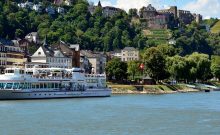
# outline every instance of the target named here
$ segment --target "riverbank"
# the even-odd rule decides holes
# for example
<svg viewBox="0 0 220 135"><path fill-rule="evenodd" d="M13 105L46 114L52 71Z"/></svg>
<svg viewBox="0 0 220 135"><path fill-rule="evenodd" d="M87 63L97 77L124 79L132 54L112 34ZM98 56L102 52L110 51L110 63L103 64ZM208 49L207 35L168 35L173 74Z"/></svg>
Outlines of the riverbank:
<svg viewBox="0 0 220 135"><path fill-rule="evenodd" d="M112 94L166 94L181 93L194 92L198 92L201 90L189 88L183 85L142 85L112 85L114 84L108 86L112 88Z"/></svg>

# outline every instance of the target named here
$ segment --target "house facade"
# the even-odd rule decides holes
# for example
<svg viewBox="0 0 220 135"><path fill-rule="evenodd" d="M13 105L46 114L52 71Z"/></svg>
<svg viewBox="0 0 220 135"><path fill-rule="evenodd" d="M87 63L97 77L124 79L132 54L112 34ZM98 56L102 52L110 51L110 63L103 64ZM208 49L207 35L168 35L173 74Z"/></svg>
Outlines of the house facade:
<svg viewBox="0 0 220 135"><path fill-rule="evenodd" d="M80 67L80 48L79 44L73 44L65 43L64 41L60 41L59 45L57 45L57 49L58 49L66 56L70 58L71 58L71 63L72 65L70 66L75 67Z"/></svg>
<svg viewBox="0 0 220 135"><path fill-rule="evenodd" d="M25 57L25 55L19 46L10 45L6 45L0 44L0 68L2 69L7 68L14 67L15 64L18 67L23 67L25 62L28 60Z"/></svg>
<svg viewBox="0 0 220 135"><path fill-rule="evenodd" d="M106 60L106 56L104 54L100 53L96 53L91 51L83 50L81 52L81 56L82 56L86 57L91 65L91 73L97 74L101 74L105 73Z"/></svg>
<svg viewBox="0 0 220 135"><path fill-rule="evenodd" d="M122 50L120 51L122 52L116 52L112 54L113 57L117 57L118 58L122 60L120 61L129 62L127 61L139 60L140 59L139 55L139 51L133 47L126 47Z"/></svg>
<svg viewBox="0 0 220 135"><path fill-rule="evenodd" d="M124 62L135 60L139 60L139 51L133 47L125 47L121 52L121 61L126 61Z"/></svg>
<svg viewBox="0 0 220 135"><path fill-rule="evenodd" d="M50 69L51 68L70 68L68 69L72 68L72 59L66 56L59 50L52 50L47 46L42 46L40 47L39 47L37 51L31 56L31 62L34 63L47 63Z"/></svg>

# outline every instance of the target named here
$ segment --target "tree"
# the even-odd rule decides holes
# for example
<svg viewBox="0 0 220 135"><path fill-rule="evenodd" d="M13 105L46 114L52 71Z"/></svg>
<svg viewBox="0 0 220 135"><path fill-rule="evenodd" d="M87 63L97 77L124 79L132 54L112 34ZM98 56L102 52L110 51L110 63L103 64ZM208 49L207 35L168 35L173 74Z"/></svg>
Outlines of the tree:
<svg viewBox="0 0 220 135"><path fill-rule="evenodd" d="M152 47L148 49L147 49L144 54L144 61L146 69L146 73L152 78L157 81L162 80L168 77L168 74L165 69L166 68L166 64L165 57L162 53L163 52L159 51L156 47Z"/></svg>
<svg viewBox="0 0 220 135"><path fill-rule="evenodd" d="M211 78L212 76L210 66L211 68L211 61L209 60L209 56L205 54L200 54L196 52L191 55L187 56L187 60L189 64L190 68L191 79L192 78L195 82L195 79L202 81L205 81Z"/></svg>
<svg viewBox="0 0 220 135"><path fill-rule="evenodd" d="M169 57L176 55L177 53L177 49L170 45L164 44L162 45L157 46L158 50L159 50L166 56L171 56Z"/></svg>
<svg viewBox="0 0 220 135"><path fill-rule="evenodd" d="M109 61L106 65L106 73L109 80L115 79L116 81L120 81L124 79L127 79L127 64L125 62L121 62L119 58L113 58L113 59Z"/></svg>
<svg viewBox="0 0 220 135"><path fill-rule="evenodd" d="M189 71L187 67L187 63L184 57L182 57L177 55L172 57L167 57L166 60L166 68L169 73L170 74L172 79L179 81L181 79L187 79L187 75L189 74Z"/></svg>
<svg viewBox="0 0 220 135"><path fill-rule="evenodd" d="M220 56L212 56L211 65L211 69L212 73L214 76L215 77L219 79L220 81Z"/></svg>
<svg viewBox="0 0 220 135"><path fill-rule="evenodd" d="M137 14L138 10L135 8L131 8L133 9L129 9L128 15L130 16L128 17L138 17L138 12Z"/></svg>
<svg viewBox="0 0 220 135"><path fill-rule="evenodd" d="M135 75L138 75L136 74L140 72L139 69L140 62L136 61L129 61L128 64L127 72L131 77L132 75L132 80L136 79L135 78Z"/></svg>

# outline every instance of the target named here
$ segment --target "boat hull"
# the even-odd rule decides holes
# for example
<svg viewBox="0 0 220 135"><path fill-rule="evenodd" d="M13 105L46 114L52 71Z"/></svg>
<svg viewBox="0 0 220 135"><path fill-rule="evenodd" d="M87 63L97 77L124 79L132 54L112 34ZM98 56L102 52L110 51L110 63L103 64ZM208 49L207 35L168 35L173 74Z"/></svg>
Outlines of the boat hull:
<svg viewBox="0 0 220 135"><path fill-rule="evenodd" d="M89 89L85 91L34 91L30 90L26 91L20 90L0 90L0 100L6 100L23 99L45 99L62 98L75 98L92 97L109 97L111 94L111 90L107 88L103 88L101 89Z"/></svg>

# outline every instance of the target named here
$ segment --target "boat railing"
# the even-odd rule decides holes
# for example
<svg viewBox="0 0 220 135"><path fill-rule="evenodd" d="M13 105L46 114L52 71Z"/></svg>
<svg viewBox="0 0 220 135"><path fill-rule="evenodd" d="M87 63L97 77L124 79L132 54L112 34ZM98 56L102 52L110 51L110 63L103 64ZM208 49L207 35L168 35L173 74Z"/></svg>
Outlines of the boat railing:
<svg viewBox="0 0 220 135"><path fill-rule="evenodd" d="M85 77L105 77L105 74L85 74Z"/></svg>
<svg viewBox="0 0 220 135"><path fill-rule="evenodd" d="M51 79L49 80L55 80L59 79L60 80L67 79L71 79L71 77L57 77L43 76L30 76L33 78L45 80Z"/></svg>

